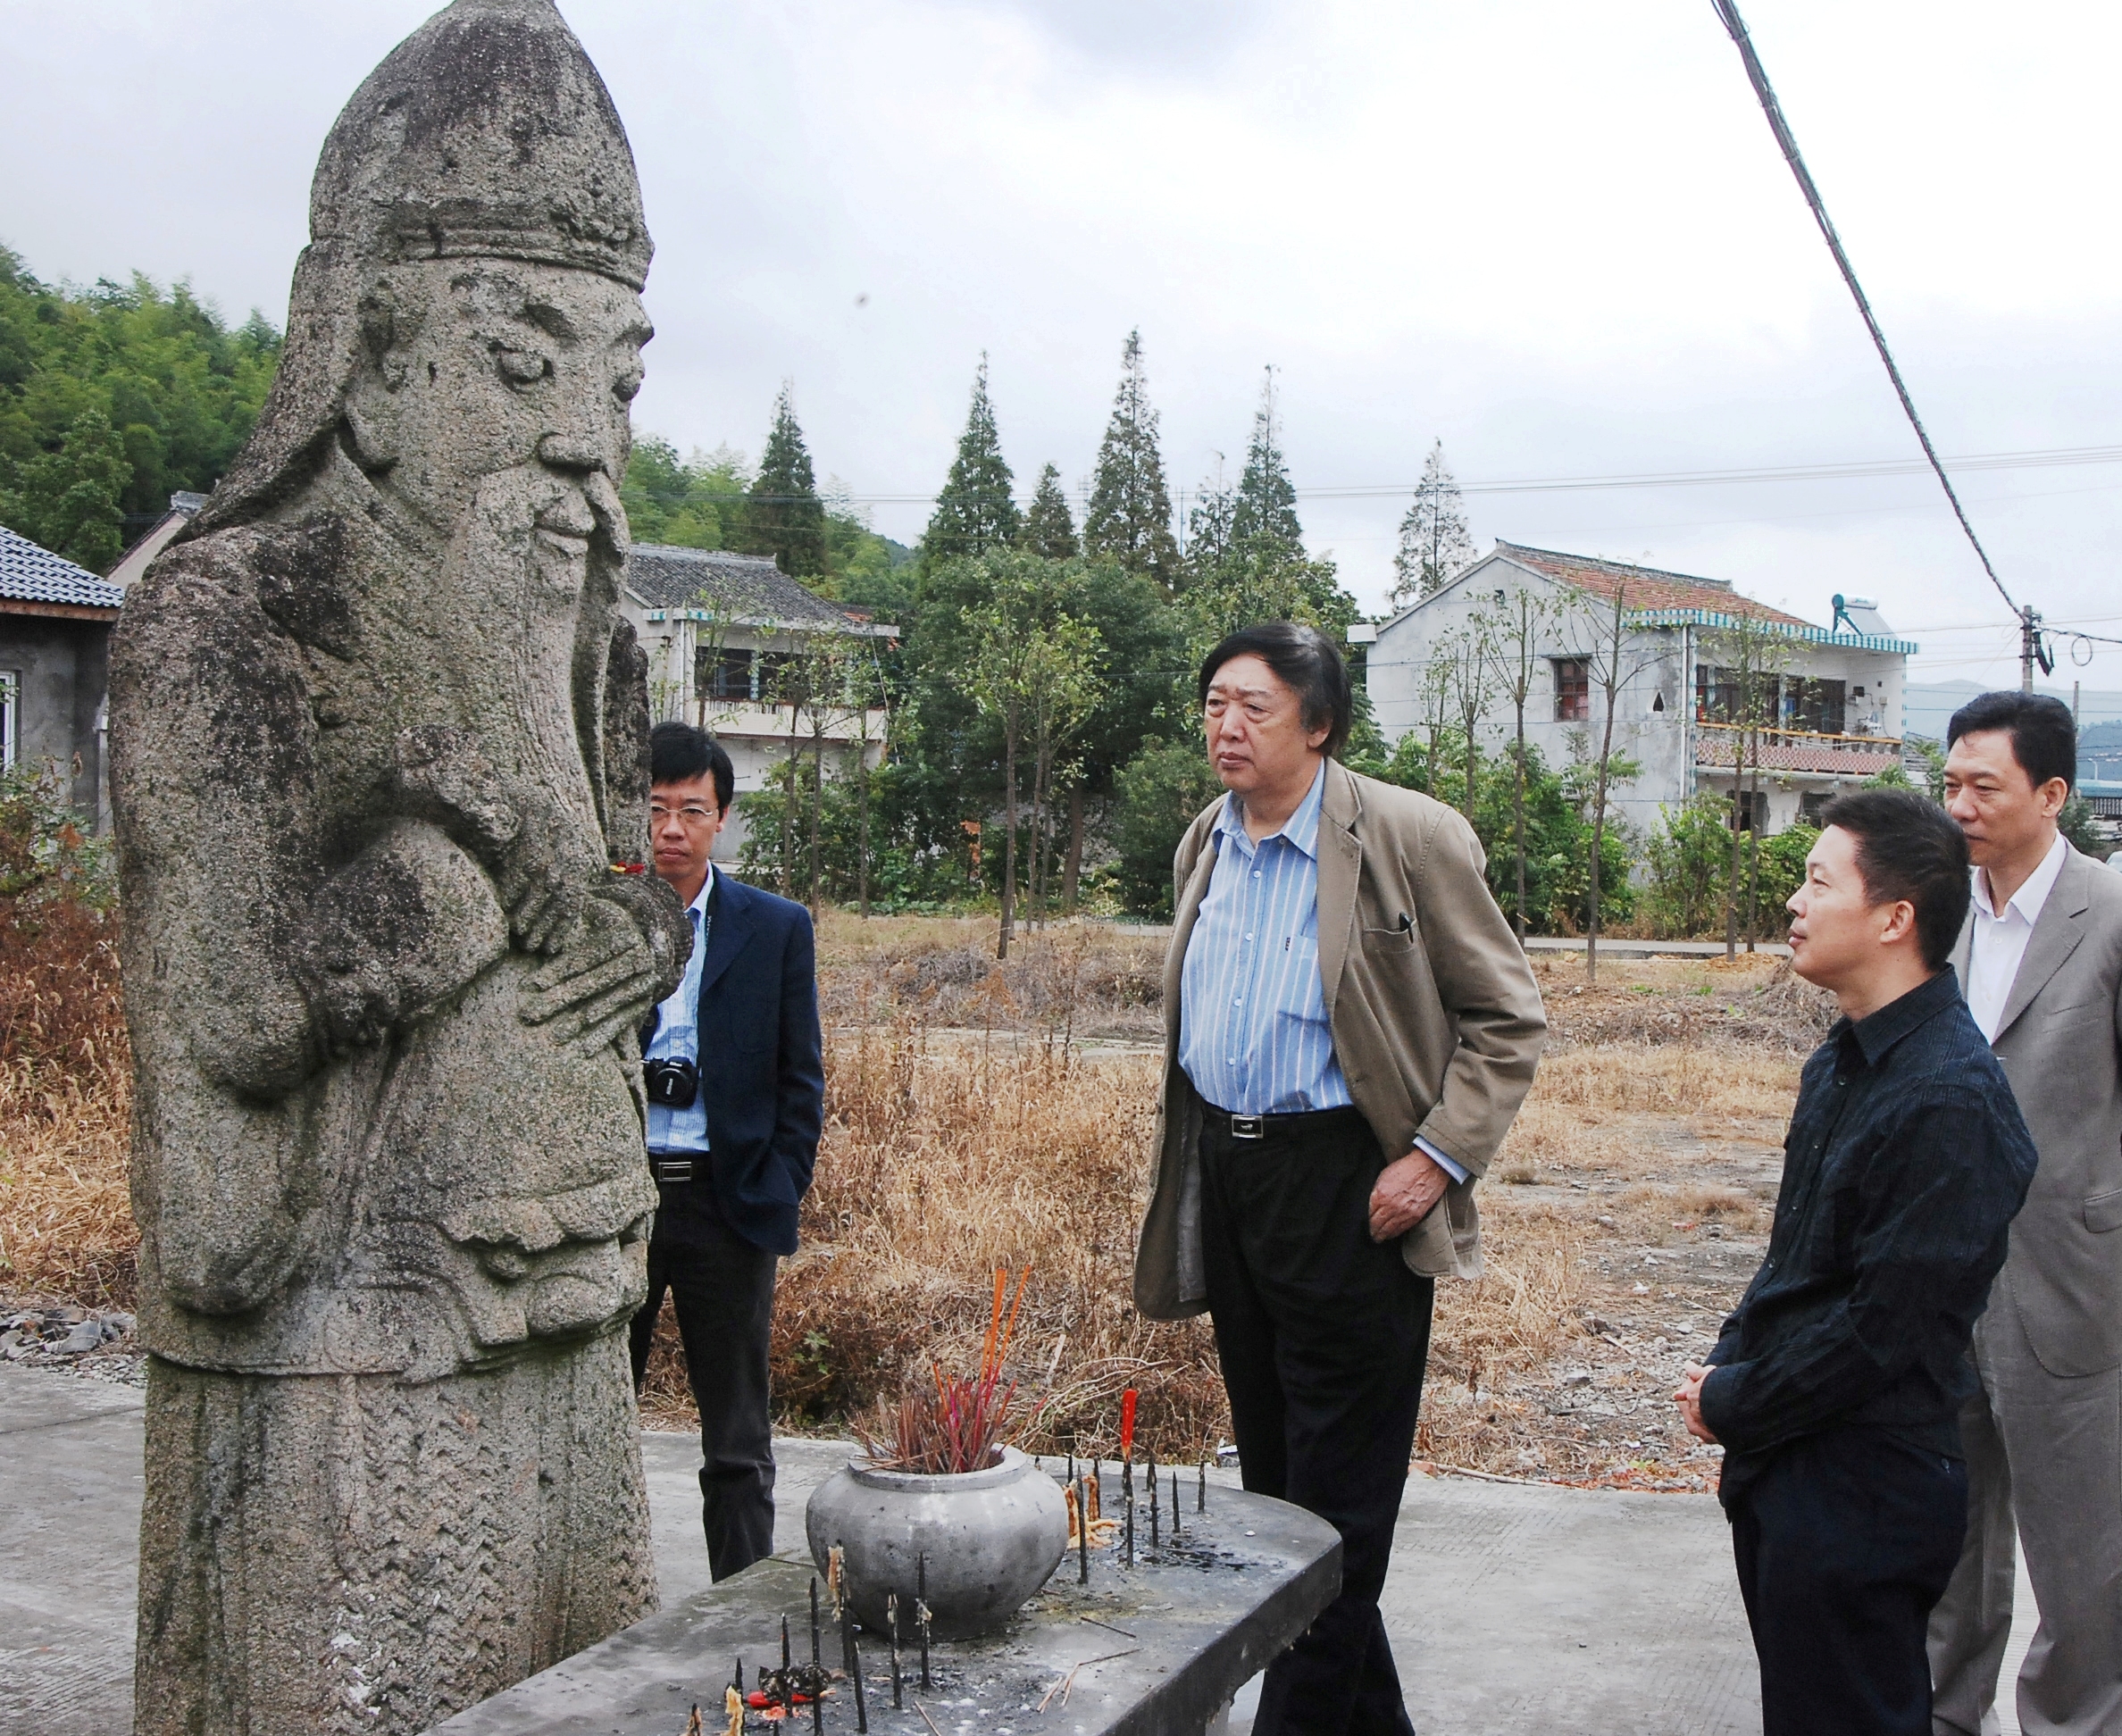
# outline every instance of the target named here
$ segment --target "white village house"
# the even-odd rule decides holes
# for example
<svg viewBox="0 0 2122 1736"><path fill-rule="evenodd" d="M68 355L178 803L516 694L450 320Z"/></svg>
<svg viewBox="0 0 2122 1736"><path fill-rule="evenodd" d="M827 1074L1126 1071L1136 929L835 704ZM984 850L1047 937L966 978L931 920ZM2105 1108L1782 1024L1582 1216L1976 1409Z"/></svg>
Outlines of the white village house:
<svg viewBox="0 0 2122 1736"><path fill-rule="evenodd" d="M1866 599L1835 597L1833 626L1825 629L1736 593L1731 583L1501 542L1445 586L1380 625L1367 657L1368 689L1379 727L1390 745L1425 727L1424 675L1436 647L1448 645L1479 611L1495 612L1521 589L1558 606L1563 620L1546 628L1526 711L1527 736L1551 768L1596 755L1604 722L1604 694L1592 682L1591 652L1620 586L1625 612L1622 685L1615 706L1614 753L1640 763L1640 775L1614 791L1614 809L1643 832L1700 789L1733 793L1734 750L1740 738L1737 680L1719 659L1718 635L1742 616L1767 628L1777 641L1777 690L1760 749L1763 830L1773 833L1816 814L1832 795L1901 764L1906 662L1918 647L1895 637ZM1489 698L1480 728L1485 750L1509 739L1516 710L1506 690ZM1735 808L1741 825L1752 825L1750 760L1741 771Z"/></svg>
<svg viewBox="0 0 2122 1736"><path fill-rule="evenodd" d="M823 692L815 703L788 704L791 692L800 698L815 674L806 664L823 641L869 663L900 630L838 608L778 569L773 557L656 545L634 545L627 557L620 604L647 654L652 717L682 720L711 731L732 758L739 795L764 788L792 747L806 756L823 744L826 777L844 775L858 748L872 769L882 762L888 715L881 706L847 702L846 693L875 697L881 684L850 682L844 692ZM743 843L746 826L739 814L716 839L715 859L734 860Z"/></svg>

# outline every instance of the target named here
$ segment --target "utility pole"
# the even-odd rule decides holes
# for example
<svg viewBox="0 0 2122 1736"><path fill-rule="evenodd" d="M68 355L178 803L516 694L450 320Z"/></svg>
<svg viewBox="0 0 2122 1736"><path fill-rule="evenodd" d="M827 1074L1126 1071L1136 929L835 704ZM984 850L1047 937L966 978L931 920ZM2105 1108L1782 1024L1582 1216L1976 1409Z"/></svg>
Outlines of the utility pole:
<svg viewBox="0 0 2122 1736"><path fill-rule="evenodd" d="M2018 608L2021 630L2021 691L2031 693L2034 689L2034 672L2037 664L2044 675L2052 672L2054 663L2052 655L2043 641L2041 631L2042 614L2029 605Z"/></svg>

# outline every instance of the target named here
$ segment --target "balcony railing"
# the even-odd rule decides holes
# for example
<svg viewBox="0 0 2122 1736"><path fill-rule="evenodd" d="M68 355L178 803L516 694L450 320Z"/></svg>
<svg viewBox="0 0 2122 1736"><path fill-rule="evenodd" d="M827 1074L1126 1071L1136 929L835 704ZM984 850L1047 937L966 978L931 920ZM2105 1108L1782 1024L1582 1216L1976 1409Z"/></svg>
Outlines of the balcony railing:
<svg viewBox="0 0 2122 1736"><path fill-rule="evenodd" d="M1904 743L1901 738L1856 731L1835 733L1795 730L1763 725L1759 732L1765 744L1842 747L1852 749L1901 749ZM1698 720L1695 727L1701 730L1743 737L1755 726Z"/></svg>

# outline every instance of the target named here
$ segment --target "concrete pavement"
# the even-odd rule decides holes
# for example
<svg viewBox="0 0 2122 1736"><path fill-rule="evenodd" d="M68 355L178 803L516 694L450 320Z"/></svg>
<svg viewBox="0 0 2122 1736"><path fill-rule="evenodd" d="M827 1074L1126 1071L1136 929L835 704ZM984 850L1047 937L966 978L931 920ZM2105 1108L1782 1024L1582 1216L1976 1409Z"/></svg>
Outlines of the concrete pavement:
<svg viewBox="0 0 2122 1736"><path fill-rule="evenodd" d="M1750 1736L1759 1730L1753 1659L1731 1569L1725 1524L1709 1497L1581 1491L1550 1486L1416 1479L1403 1507L1384 1607L1417 1728L1458 1736L1558 1732L1590 1736ZM112 1736L130 1727L135 1540L138 1514L141 1394L133 1389L65 1375L0 1368L0 1732L9 1736ZM708 1583L698 1524L698 1446L689 1436L644 1435L657 1566L665 1601L675 1601ZM779 1443L778 1550L800 1556L804 1503L811 1488L846 1458L845 1447L793 1439Z"/></svg>

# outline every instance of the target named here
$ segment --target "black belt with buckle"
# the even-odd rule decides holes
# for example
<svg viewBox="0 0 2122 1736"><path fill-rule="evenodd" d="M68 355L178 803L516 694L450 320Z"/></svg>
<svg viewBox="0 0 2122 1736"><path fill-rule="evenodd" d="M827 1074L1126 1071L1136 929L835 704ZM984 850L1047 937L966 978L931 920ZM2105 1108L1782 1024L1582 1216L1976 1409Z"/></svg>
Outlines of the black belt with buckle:
<svg viewBox="0 0 2122 1736"><path fill-rule="evenodd" d="M1308 1128L1328 1126L1338 1121L1352 1119L1361 1122L1361 1112L1351 1105L1317 1111L1270 1114L1241 1114L1204 1104L1204 1114L1208 1123L1236 1140L1263 1140L1276 1133L1293 1132Z"/></svg>
<svg viewBox="0 0 2122 1736"><path fill-rule="evenodd" d="M705 1155L694 1153L660 1153L649 1151L647 1159L652 1176L658 1182L689 1182L695 1179L695 1164Z"/></svg>

